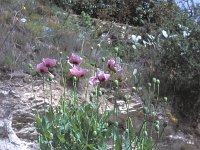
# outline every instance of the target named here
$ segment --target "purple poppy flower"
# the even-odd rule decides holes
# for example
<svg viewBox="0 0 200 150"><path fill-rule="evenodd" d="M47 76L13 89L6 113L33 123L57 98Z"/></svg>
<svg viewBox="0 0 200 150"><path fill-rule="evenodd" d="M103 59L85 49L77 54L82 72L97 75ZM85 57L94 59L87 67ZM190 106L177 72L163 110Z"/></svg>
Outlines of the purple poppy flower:
<svg viewBox="0 0 200 150"><path fill-rule="evenodd" d="M113 70L115 65L115 60L111 59L109 59L107 63L108 68L111 70Z"/></svg>
<svg viewBox="0 0 200 150"><path fill-rule="evenodd" d="M114 61L116 60L110 59L109 59L107 63L108 68L113 71L118 72L122 71L122 67L118 64Z"/></svg>
<svg viewBox="0 0 200 150"><path fill-rule="evenodd" d="M116 72L119 72L123 70L122 68L119 64L115 64L114 69Z"/></svg>
<svg viewBox="0 0 200 150"><path fill-rule="evenodd" d="M55 67L56 65L57 60L55 59L45 58L44 57L42 61L43 63L46 67L51 68Z"/></svg>
<svg viewBox="0 0 200 150"><path fill-rule="evenodd" d="M39 63L38 65L37 63L36 71L39 73L43 73L44 74L48 72L48 68L46 67L44 63Z"/></svg>
<svg viewBox="0 0 200 150"><path fill-rule="evenodd" d="M76 66L72 67L74 68L69 69L71 74L72 75L76 77L81 77L85 76L88 72L88 70L87 69L83 69Z"/></svg>
<svg viewBox="0 0 200 150"><path fill-rule="evenodd" d="M82 61L82 58L79 56L73 53L72 54L69 59L68 62L71 66L75 65L79 65Z"/></svg>
<svg viewBox="0 0 200 150"><path fill-rule="evenodd" d="M93 76L95 77L90 77L89 80L89 84L94 85L98 84L100 82L97 77Z"/></svg>
<svg viewBox="0 0 200 150"><path fill-rule="evenodd" d="M96 76L100 82L103 82L108 80L110 76L110 74L107 74L102 71L98 71L100 72L97 72Z"/></svg>
<svg viewBox="0 0 200 150"><path fill-rule="evenodd" d="M89 78L89 84L94 85L95 85L100 82L103 82L108 80L110 76L110 74L107 74L102 71L98 71L95 76Z"/></svg>

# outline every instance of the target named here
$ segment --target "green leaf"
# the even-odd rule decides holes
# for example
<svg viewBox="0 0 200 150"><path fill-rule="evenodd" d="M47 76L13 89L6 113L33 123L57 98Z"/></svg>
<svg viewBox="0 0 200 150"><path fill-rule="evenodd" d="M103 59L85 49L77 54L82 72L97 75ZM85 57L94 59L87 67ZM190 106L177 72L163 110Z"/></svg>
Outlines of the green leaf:
<svg viewBox="0 0 200 150"><path fill-rule="evenodd" d="M64 135L63 135L59 132L56 134L58 138L62 144L66 142L65 141Z"/></svg>
<svg viewBox="0 0 200 150"><path fill-rule="evenodd" d="M42 128L44 129L48 129L48 120L45 115L42 119Z"/></svg>
<svg viewBox="0 0 200 150"><path fill-rule="evenodd" d="M39 115L36 115L35 120L36 126L37 128L41 128L42 126L42 120Z"/></svg>
<svg viewBox="0 0 200 150"><path fill-rule="evenodd" d="M51 140L52 138L53 140L53 134L49 131L47 131L44 133L46 138Z"/></svg>

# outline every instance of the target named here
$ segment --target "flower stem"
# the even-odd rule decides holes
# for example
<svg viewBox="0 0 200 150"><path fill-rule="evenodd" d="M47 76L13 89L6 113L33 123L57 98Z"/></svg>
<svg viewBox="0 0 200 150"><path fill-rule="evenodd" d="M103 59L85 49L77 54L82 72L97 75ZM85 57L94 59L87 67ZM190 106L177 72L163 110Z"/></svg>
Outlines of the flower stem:
<svg viewBox="0 0 200 150"><path fill-rule="evenodd" d="M45 102L46 104L45 99L45 95L46 97L45 92L45 78L43 74L43 88L44 100L44 106L43 104L44 110L44 111L46 117L45 106Z"/></svg>

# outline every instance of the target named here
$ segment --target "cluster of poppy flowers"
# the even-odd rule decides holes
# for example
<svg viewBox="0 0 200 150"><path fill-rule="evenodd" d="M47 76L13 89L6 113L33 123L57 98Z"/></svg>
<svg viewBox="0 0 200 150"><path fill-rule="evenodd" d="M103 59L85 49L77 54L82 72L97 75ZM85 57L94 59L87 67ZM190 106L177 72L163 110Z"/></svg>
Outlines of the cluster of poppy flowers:
<svg viewBox="0 0 200 150"><path fill-rule="evenodd" d="M85 76L88 72L89 71L78 66L82 63L82 58L79 56L73 53L72 54L67 62L73 68L69 69L71 75L76 77L79 78ZM51 68L56 66L56 60L54 59L47 58L43 58L42 63L38 64L36 70L38 72L43 74L48 72L48 68ZM89 82L91 85L95 85L102 82L106 81L110 78L110 74L104 73L104 71L98 70L95 75L89 78ZM121 66L112 59L109 59L107 63L108 68L112 71L118 72L123 70L122 69Z"/></svg>

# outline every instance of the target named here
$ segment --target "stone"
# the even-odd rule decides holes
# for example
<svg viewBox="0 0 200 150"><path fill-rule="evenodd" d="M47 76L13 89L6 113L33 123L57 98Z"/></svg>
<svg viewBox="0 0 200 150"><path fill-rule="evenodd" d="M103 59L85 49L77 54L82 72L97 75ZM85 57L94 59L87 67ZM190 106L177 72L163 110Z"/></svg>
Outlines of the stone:
<svg viewBox="0 0 200 150"><path fill-rule="evenodd" d="M3 138L7 135L6 132L5 124L3 120L0 120L0 138Z"/></svg>

